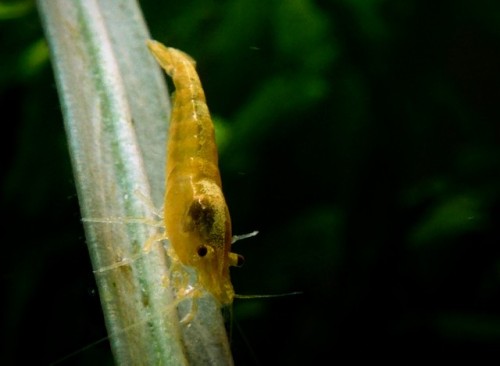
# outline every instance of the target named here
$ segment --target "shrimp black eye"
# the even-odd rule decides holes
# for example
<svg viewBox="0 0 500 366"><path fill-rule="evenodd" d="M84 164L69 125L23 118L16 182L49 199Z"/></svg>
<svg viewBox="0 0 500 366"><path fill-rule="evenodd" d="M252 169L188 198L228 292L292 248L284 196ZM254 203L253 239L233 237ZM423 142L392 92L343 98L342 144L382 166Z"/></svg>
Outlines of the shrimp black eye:
<svg viewBox="0 0 500 366"><path fill-rule="evenodd" d="M207 255L208 251L207 247L205 246L199 246L197 250L197 254L201 257L205 257Z"/></svg>
<svg viewBox="0 0 500 366"><path fill-rule="evenodd" d="M238 255L237 262L236 266L239 267L243 266L243 265L245 261L244 257L242 255Z"/></svg>

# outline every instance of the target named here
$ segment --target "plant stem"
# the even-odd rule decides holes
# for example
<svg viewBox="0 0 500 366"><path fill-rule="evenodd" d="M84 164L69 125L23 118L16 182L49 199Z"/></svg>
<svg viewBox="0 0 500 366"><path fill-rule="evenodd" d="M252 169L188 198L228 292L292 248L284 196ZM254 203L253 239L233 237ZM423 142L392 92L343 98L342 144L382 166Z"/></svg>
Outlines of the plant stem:
<svg viewBox="0 0 500 366"><path fill-rule="evenodd" d="M186 325L179 322L177 304L184 308L192 306L191 300L176 300L170 286L169 260L166 249L157 239L161 234L150 223L156 221L154 206L158 207L162 199L164 182L166 123L169 112L167 94L163 77L146 47L146 39L150 38L139 9L135 0L37 0L52 54L53 64L63 110L66 130L88 245L96 277L103 309L115 359L118 365L134 365L233 364L219 309L208 296L199 300L198 313L193 323ZM144 253L145 244L153 241L150 251Z"/></svg>

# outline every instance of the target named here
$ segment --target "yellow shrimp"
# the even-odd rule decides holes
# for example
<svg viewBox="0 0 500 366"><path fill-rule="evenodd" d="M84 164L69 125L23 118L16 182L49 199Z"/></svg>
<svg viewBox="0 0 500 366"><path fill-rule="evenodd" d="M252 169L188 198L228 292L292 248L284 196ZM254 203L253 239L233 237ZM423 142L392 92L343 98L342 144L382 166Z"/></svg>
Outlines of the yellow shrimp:
<svg viewBox="0 0 500 366"><path fill-rule="evenodd" d="M195 69L195 62L189 55L177 49L169 48L158 42L150 40L147 45L159 64L173 80L176 90L171 117L167 150L165 206L164 222L166 233L177 256L183 264L196 268L200 284L211 293L222 306L231 305L235 296L229 273L229 266L236 266L242 261L242 257L230 251L232 239L230 214L221 189L221 181L218 165L218 155L213 125L199 78Z"/></svg>

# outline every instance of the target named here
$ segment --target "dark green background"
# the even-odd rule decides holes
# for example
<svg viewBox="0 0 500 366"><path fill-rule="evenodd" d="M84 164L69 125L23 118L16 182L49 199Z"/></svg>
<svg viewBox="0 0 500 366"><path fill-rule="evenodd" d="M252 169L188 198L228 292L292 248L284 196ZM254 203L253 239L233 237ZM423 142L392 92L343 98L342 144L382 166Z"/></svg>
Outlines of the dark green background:
<svg viewBox="0 0 500 366"><path fill-rule="evenodd" d="M236 365L315 364L325 358L333 364L349 364L362 360L406 364L418 359L449 360L500 355L500 253L498 225L500 221L500 72L500 2L492 0L331 0L248 0L222 1L193 0L187 1L141 1L153 38L190 53L196 59L210 107L218 125L223 182L237 234L259 229L258 237L238 243L235 251L246 256L246 266L232 271L234 287L240 294L268 294L303 291L302 295L271 299L234 301L236 329L232 338ZM2 364L18 364L33 356L43 366L106 335L82 229L55 83L42 41L43 35L34 6L10 18L0 13L0 103L2 114L1 216ZM112 363L106 341L65 361L65 365L107 365Z"/></svg>

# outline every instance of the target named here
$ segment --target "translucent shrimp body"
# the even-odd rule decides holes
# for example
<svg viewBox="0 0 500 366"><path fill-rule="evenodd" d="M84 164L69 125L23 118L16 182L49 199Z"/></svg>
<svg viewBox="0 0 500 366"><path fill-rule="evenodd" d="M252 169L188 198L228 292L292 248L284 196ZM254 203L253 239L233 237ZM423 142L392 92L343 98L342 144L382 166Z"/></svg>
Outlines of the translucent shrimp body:
<svg viewBox="0 0 500 366"><path fill-rule="evenodd" d="M168 237L180 261L184 264L196 268L200 284L214 296L222 307L231 304L234 297L234 291L230 280L229 267L238 264L239 256L230 252L232 237L230 215L221 188L221 180L218 165L218 156L213 125L199 78L195 69L195 62L190 56L179 50L166 47L157 41L148 41L149 48L161 66L172 79L176 89L171 118L167 148L166 183L164 223Z"/></svg>

